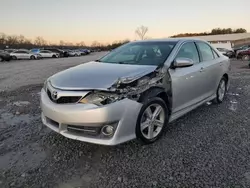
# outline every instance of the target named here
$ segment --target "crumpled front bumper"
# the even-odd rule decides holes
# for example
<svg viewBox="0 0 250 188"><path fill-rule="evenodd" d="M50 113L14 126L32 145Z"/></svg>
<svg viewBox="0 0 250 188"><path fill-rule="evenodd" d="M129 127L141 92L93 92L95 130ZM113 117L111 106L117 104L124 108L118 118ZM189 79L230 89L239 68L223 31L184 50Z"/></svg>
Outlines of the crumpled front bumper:
<svg viewBox="0 0 250 188"><path fill-rule="evenodd" d="M45 125L64 136L73 139L91 143L106 145L116 145L133 139L136 137L135 133L135 129L137 118L141 108L142 104L132 100L128 99L124 99L105 106L98 106L91 104L57 104L51 101L44 89L42 89L41 94L41 98L42 120ZM100 128L104 126L110 124L114 125L115 129L114 136L106 137L101 133L95 136L91 135L82 134L82 132L72 132L68 130L69 126Z"/></svg>

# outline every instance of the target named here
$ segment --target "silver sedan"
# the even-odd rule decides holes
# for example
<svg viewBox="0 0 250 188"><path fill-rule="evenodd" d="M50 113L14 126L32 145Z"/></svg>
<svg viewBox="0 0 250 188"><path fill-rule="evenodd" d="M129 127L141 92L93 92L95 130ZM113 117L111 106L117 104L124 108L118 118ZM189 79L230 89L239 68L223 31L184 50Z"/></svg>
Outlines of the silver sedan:
<svg viewBox="0 0 250 188"><path fill-rule="evenodd" d="M229 79L228 72L230 67L230 63L229 59L220 53L208 43L200 40L180 39L173 39L155 40L137 41L126 44L114 50L102 58L96 61L83 64L58 73L47 79L42 90L41 95L42 120L44 124L53 130L66 137L73 139L97 144L110 145L116 145L136 138L146 144L152 143L162 136L169 123L201 105L209 101L216 103L222 103L229 85Z"/></svg>

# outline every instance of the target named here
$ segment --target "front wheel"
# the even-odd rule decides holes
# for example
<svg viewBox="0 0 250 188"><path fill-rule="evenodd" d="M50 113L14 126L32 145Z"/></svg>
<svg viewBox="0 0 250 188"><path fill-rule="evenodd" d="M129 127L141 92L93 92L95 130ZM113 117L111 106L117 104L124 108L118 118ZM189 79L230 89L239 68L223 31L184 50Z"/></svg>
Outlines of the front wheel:
<svg viewBox="0 0 250 188"><path fill-rule="evenodd" d="M227 80L224 76L220 81L218 88L217 87L216 97L213 101L213 103L217 104L222 103L225 97L227 89Z"/></svg>
<svg viewBox="0 0 250 188"><path fill-rule="evenodd" d="M136 135L139 140L144 144L149 144L154 142L160 138L162 136L164 129L168 123L168 109L165 102L160 98L158 97L153 97L144 103L138 116L136 127Z"/></svg>
<svg viewBox="0 0 250 188"><path fill-rule="evenodd" d="M17 60L17 57L16 56L12 56L13 61L14 60Z"/></svg>
<svg viewBox="0 0 250 188"><path fill-rule="evenodd" d="M249 61L250 60L250 56L248 55L243 55L242 58L243 61Z"/></svg>
<svg viewBox="0 0 250 188"><path fill-rule="evenodd" d="M34 58L36 57L32 55L30 58L32 60L36 59Z"/></svg>
<svg viewBox="0 0 250 188"><path fill-rule="evenodd" d="M52 55L52 58L56 58L56 55Z"/></svg>
<svg viewBox="0 0 250 188"><path fill-rule="evenodd" d="M1 56L0 58L0 62L3 62L4 60Z"/></svg>

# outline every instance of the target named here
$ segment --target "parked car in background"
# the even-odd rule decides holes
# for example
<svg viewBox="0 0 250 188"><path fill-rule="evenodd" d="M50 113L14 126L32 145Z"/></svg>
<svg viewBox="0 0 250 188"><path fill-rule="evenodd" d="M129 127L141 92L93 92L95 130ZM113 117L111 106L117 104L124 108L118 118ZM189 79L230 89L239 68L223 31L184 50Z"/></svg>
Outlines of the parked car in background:
<svg viewBox="0 0 250 188"><path fill-rule="evenodd" d="M0 50L0 62L5 61L10 61L11 59L11 58L10 54L4 51L5 50Z"/></svg>
<svg viewBox="0 0 250 188"><path fill-rule="evenodd" d="M201 105L209 101L216 103L222 103L229 85L229 74L230 62L228 58L220 53L208 43L204 41L196 39L180 39L176 38L174 39L137 41L126 44L114 50L99 60L83 64L63 71L52 76L45 81L44 86L41 92L41 99L42 119L43 123L51 129L64 136L76 140L98 144L109 145L116 145L136 138L145 144L152 143L162 136L166 127L173 121Z"/></svg>
<svg viewBox="0 0 250 188"><path fill-rule="evenodd" d="M236 57L235 56L235 52L232 50L231 50L224 48L218 48L216 49L224 55L230 58Z"/></svg>
<svg viewBox="0 0 250 188"><path fill-rule="evenodd" d="M249 61L250 59L250 48L246 48L248 49L238 51L236 57L238 59L242 59L244 61Z"/></svg>
<svg viewBox="0 0 250 188"><path fill-rule="evenodd" d="M57 58L61 55L58 53L56 53L49 50L39 50L41 51L37 54L40 54L42 58Z"/></svg>
<svg viewBox="0 0 250 188"><path fill-rule="evenodd" d="M4 51L8 53L11 53L17 50L15 49L5 49Z"/></svg>
<svg viewBox="0 0 250 188"><path fill-rule="evenodd" d="M35 53L35 54L40 52L40 49L38 48L33 48L35 49L31 49L30 52Z"/></svg>
<svg viewBox="0 0 250 188"><path fill-rule="evenodd" d="M245 45L238 47L233 48L233 49L235 53L236 55L238 51L245 50L249 48L250 48L250 43L249 45Z"/></svg>
<svg viewBox="0 0 250 188"><path fill-rule="evenodd" d="M59 54L59 57L68 57L69 55L67 51L64 51L60 49L54 48L46 48L43 50L48 50L55 53Z"/></svg>
<svg viewBox="0 0 250 188"><path fill-rule="evenodd" d="M79 49L79 50L81 54L82 55L86 55L87 54L86 50L82 49Z"/></svg>
<svg viewBox="0 0 250 188"><path fill-rule="evenodd" d="M10 54L11 58L15 60L18 59L39 59L42 57L38 54L35 54L27 50L19 50L15 51L11 53Z"/></svg>
<svg viewBox="0 0 250 188"><path fill-rule="evenodd" d="M77 50L68 50L69 56L72 56L70 57L75 56L81 56L81 52Z"/></svg>

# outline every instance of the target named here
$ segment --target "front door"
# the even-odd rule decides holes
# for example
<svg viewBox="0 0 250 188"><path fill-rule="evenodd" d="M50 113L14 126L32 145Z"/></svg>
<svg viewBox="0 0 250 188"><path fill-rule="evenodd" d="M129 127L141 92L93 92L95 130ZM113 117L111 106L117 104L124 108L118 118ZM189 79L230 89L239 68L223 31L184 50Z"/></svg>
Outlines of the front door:
<svg viewBox="0 0 250 188"><path fill-rule="evenodd" d="M173 102L172 106L173 112L174 113L178 112L184 109L196 104L205 99L204 91L204 87L206 87L204 80L206 79L204 74L203 73L203 66L201 62L200 63L201 59L199 55L197 47L194 42L188 42L183 44L176 56L176 58L188 58L193 60L194 61L194 65L189 67L177 68L173 69L169 69L169 72L171 76L172 84L172 88Z"/></svg>

